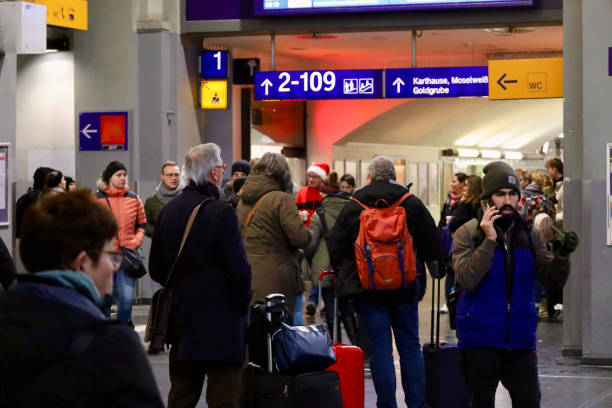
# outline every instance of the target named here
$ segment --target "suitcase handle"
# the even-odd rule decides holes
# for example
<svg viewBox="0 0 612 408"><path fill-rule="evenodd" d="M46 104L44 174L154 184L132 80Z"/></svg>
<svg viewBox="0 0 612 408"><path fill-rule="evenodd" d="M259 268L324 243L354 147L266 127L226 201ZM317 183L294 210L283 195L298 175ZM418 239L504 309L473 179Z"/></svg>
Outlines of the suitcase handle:
<svg viewBox="0 0 612 408"><path fill-rule="evenodd" d="M322 271L318 278L319 282L318 299L315 318L315 324L321 324L321 319L320 314L322 301L322 288L321 284L324 277L329 276L333 276L335 279L335 272L332 270ZM339 325L338 321L339 317L338 312L338 300L337 296L334 296L333 322L332 335L331 339L333 344L337 344Z"/></svg>
<svg viewBox="0 0 612 408"><path fill-rule="evenodd" d="M441 279L432 278L433 283L432 288L432 300L431 323L431 343L432 347L437 348L440 343L439 339L440 335L440 309L441 287ZM438 281L437 292L437 313L435 312L436 296L436 281ZM434 341L434 326L436 331L435 344ZM437 319L434 318L435 314L437 314Z"/></svg>

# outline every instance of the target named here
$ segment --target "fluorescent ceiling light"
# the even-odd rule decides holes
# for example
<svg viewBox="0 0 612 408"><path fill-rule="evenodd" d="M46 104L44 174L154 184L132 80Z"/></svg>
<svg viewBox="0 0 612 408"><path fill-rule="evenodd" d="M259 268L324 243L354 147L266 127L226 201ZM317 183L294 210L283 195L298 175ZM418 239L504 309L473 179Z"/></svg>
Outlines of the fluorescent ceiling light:
<svg viewBox="0 0 612 408"><path fill-rule="evenodd" d="M497 150L481 150L481 157L486 158L494 159L498 159L501 158L501 152Z"/></svg>
<svg viewBox="0 0 612 408"><path fill-rule="evenodd" d="M479 151L476 149L467 149L459 148L458 151L458 155L461 157L478 157L479 155Z"/></svg>
<svg viewBox="0 0 612 408"><path fill-rule="evenodd" d="M542 150L544 154L547 154L549 149L549 145L550 143L548 141L544 143L542 147Z"/></svg>
<svg viewBox="0 0 612 408"><path fill-rule="evenodd" d="M504 156L506 159L513 160L522 160L523 156L524 155L520 152L506 151L504 152Z"/></svg>
<svg viewBox="0 0 612 408"><path fill-rule="evenodd" d="M486 138L486 135L480 134L470 134L468 135L463 137L457 140L454 144L454 145L459 146L474 146L476 145Z"/></svg>
<svg viewBox="0 0 612 408"><path fill-rule="evenodd" d="M562 138L560 139L564 138L564 133L559 133L558 136L558 138Z"/></svg>

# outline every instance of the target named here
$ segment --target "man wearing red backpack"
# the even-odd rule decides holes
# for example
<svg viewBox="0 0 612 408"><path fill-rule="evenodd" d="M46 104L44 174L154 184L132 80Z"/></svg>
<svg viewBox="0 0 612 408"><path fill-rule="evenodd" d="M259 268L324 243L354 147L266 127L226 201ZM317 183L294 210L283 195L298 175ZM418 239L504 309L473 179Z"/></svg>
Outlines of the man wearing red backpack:
<svg viewBox="0 0 612 408"><path fill-rule="evenodd" d="M415 278L416 270L416 258L427 262L432 275L438 277L439 239L434 221L424 204L416 197L408 193L408 189L396 182L395 168L391 160L381 155L373 159L368 168L368 185L356 191L353 197L342 209L332 230L329 242L329 250L332 264L337 273L336 290L339 297L352 296L366 336L367 347L371 354L370 366L377 397L377 408L396 408L396 377L393 359L392 330L400 359L401 375L406 404L411 408L420 408L425 406L424 364L418 337L418 282Z"/></svg>

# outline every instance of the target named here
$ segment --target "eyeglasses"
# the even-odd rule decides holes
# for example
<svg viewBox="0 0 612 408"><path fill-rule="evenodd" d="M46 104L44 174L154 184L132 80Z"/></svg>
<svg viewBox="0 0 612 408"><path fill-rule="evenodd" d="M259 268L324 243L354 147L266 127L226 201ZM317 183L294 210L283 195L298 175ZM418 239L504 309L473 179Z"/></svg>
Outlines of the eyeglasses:
<svg viewBox="0 0 612 408"><path fill-rule="evenodd" d="M179 177L179 173L169 173L167 174L162 174L166 177Z"/></svg>
<svg viewBox="0 0 612 408"><path fill-rule="evenodd" d="M222 164L220 165L214 166L214 168L219 168L223 170L227 169L228 167L228 165L226 164Z"/></svg>
<svg viewBox="0 0 612 408"><path fill-rule="evenodd" d="M120 267L124 259L125 255L126 254L122 251L102 251L102 253L105 253L109 255L114 266L116 270Z"/></svg>

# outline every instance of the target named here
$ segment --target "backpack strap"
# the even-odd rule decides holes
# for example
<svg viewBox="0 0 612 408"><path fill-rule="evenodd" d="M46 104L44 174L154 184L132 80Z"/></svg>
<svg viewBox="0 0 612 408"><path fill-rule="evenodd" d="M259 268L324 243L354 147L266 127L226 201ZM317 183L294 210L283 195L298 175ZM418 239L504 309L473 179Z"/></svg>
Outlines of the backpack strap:
<svg viewBox="0 0 612 408"><path fill-rule="evenodd" d="M325 210L323 206L319 206L315 211L318 215L320 220L322 236L325 238L329 235L330 232L327 223L325 216Z"/></svg>
<svg viewBox="0 0 612 408"><path fill-rule="evenodd" d="M376 206L376 205L380 200L386 204L386 208L393 208L398 206L406 199L411 196L412 196L412 193L408 192L407 192L392 204L390 206L386 200L382 199L377 200L375 204L375 206L369 206L364 204L358 200L354 197L349 198L356 202L365 209L366 209L380 208Z"/></svg>
<svg viewBox="0 0 612 408"><path fill-rule="evenodd" d="M474 248L478 247L483 242L482 231L478 229L479 224L477 219L473 218L465 224L466 226L472 242L474 244Z"/></svg>
<svg viewBox="0 0 612 408"><path fill-rule="evenodd" d="M408 198L413 195L409 192L407 192L401 197L393 203L390 207L393 208L397 207L401 204Z"/></svg>

